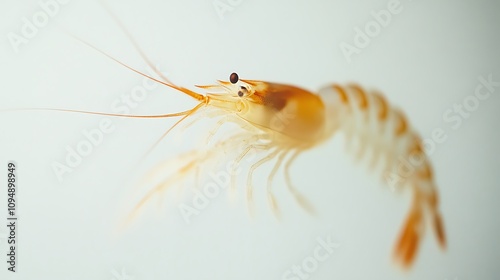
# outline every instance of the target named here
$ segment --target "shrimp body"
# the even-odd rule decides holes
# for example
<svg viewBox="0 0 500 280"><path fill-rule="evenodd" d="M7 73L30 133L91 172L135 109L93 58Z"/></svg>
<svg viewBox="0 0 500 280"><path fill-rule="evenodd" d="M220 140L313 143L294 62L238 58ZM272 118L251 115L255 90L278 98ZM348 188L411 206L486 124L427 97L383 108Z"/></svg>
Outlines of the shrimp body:
<svg viewBox="0 0 500 280"><path fill-rule="evenodd" d="M298 153L316 146L337 134L344 134L347 144L358 143L356 158L360 158L370 149L372 153L372 167L383 158L385 163L381 173L385 177L400 166L400 159L404 158L410 161L417 161L412 172L404 175L404 180L398 180L396 186L409 188L413 195L412 205L407 220L395 249L394 256L403 266L409 266L414 260L426 222L430 222L436 234L439 243L444 249L446 241L440 213L438 207L438 195L434 184L431 164L422 149L421 139L408 123L403 113L389 105L383 96L376 92L366 92L357 85L342 86L334 85L321 89L317 95L300 88L287 85L258 81L236 80L230 82L220 82L220 86L226 90L226 94L215 96L208 94L208 98L214 97L216 101L207 104L226 109L231 107L224 103L232 103L238 117L263 133L270 135L267 149L274 148L278 151L271 157L278 157L277 165L281 165L281 160L288 151L294 150ZM271 206L276 209L277 205L273 195L269 194ZM217 86L204 86L204 88L217 88ZM295 193L299 201L304 199ZM270 177L275 176L272 171Z"/></svg>
<svg viewBox="0 0 500 280"><path fill-rule="evenodd" d="M252 80L240 80L234 72L229 81L221 81L216 85L206 85L197 87L207 90L207 94L200 94L172 83L158 73L161 79L154 78L139 71L98 50L116 62L137 73L159 83L188 95L199 103L193 108L184 112L151 116L138 116L103 113L75 110L35 108L13 110L46 110L134 118L165 118L183 116L176 124L163 134L159 141L181 122L204 109L210 109L209 117L220 117L217 128L211 135L215 134L218 128L226 122L236 123L241 129L234 135L225 138L206 148L184 154L165 163L170 164L175 161L178 169L174 176L164 179L143 197L129 216L128 223L153 196L161 193L168 187L199 170L200 166L216 160L218 155L224 155L226 161L228 154L217 151L234 151L242 147L234 159L235 166L254 149L267 153L250 167L247 178L246 191L249 208L251 209L253 184L252 180L254 171L262 165L272 160L276 160L269 174L266 189L269 203L274 213L279 215L278 203L272 192L272 182L279 168L283 165L286 186L297 202L308 212L314 212L313 206L292 186L289 168L293 162L302 152L315 147L339 134L344 134L348 148L357 142L356 158L361 158L369 149L372 153L372 168L378 161L384 160L384 167L380 173L384 176L399 168L401 157L416 163L411 172L404 174L394 186L409 188L413 195L410 212L395 247L394 258L404 267L409 267L414 261L426 224L431 224L442 249L447 245L442 219L438 207L438 196L433 178L432 167L421 146L421 139L408 123L404 114L390 105L381 94L374 92L367 92L357 85L335 85L324 87L316 94L304 89L289 85ZM232 173L230 180L231 191L235 189L235 179ZM161 168L156 168L154 173L150 173L148 177L154 177Z"/></svg>

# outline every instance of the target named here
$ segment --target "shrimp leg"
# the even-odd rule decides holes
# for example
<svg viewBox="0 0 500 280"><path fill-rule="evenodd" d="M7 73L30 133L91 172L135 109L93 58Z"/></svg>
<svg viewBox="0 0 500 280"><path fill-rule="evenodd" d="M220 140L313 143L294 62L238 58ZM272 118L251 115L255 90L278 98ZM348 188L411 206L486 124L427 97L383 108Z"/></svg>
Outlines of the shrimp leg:
<svg viewBox="0 0 500 280"><path fill-rule="evenodd" d="M273 212L278 219L280 216L279 210L276 199L271 189L273 180L277 172L289 150L283 150L280 155L279 153L278 159L275 164L268 177L267 184L267 191L268 201Z"/></svg>
<svg viewBox="0 0 500 280"><path fill-rule="evenodd" d="M275 150L271 152L266 156L251 166L248 174L247 181L247 204L250 215L253 216L253 182L252 184L253 175L254 171L263 164L273 159L280 151L280 150L276 148Z"/></svg>
<svg viewBox="0 0 500 280"><path fill-rule="evenodd" d="M242 152L236 158L234 162L234 167L238 166L243 158L253 149L265 149L269 146L262 144L251 144L247 146L246 146ZM234 172L231 174L230 183L230 190L229 194L232 198L236 190L236 173L235 175ZM248 141L246 142L252 142L262 138L260 135L256 135L246 140Z"/></svg>
<svg viewBox="0 0 500 280"><path fill-rule="evenodd" d="M248 145L240 155L236 158L234 166L238 166L243 158L250 152L250 150L256 147L255 145ZM236 190L236 174L233 173L235 172L232 172L230 180L229 194L231 198L233 197Z"/></svg>
<svg viewBox="0 0 500 280"><path fill-rule="evenodd" d="M298 149L294 151L292 155L285 164L284 166L285 174L285 179L287 188L299 205L310 214L314 214L315 212L314 208L310 202L299 192L297 191L293 185L292 180L291 182L290 169L291 165L300 154L303 150L302 149Z"/></svg>

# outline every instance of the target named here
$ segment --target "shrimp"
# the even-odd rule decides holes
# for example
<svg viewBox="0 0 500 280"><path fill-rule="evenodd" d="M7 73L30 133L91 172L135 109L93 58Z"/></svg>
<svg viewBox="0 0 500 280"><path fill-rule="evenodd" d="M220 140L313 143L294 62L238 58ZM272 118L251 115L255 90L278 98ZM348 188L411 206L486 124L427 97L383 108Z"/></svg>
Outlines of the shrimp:
<svg viewBox="0 0 500 280"><path fill-rule="evenodd" d="M129 66L87 43L82 42L123 66L138 74L193 98L198 103L192 109L177 113L152 116L136 116L61 109L36 109L93 114L120 117L145 118L166 118L183 116L154 144L153 148L175 127L187 119L195 116L204 111L212 118L220 118L207 140L217 133L219 128L229 122L238 126L237 133L216 142L210 148L186 153L175 159L178 167L177 172L157 185L142 198L131 213L132 218L151 198L195 171L201 164L213 161L225 151L231 151L242 146L241 152L233 158L237 165L255 148L265 154L251 165L248 172L246 186L247 204L251 206L253 194L253 174L261 166L269 161L276 160L269 174L266 187L268 202L274 213L279 213L279 207L272 191L272 182L279 168L283 166L287 188L301 207L310 212L315 211L310 203L293 186L290 175L290 167L300 154L314 148L338 135L344 135L347 143L358 143L355 158L362 158L368 149L372 151L372 167L383 159L385 167L379 172L381 176L398 167L398 158L417 157L421 159L413 172L397 185L412 192L412 203L405 222L394 248L394 260L403 267L408 268L414 263L420 242L423 236L425 225L429 223L434 231L441 249L446 247L446 238L431 164L422 148L420 136L411 127L403 113L389 104L381 93L374 91L367 91L355 84L340 85L335 84L324 87L316 93L296 86L265 81L240 79L237 73L230 74L229 81L218 80L217 84L197 86L207 92L202 94L174 84L156 70L157 78L147 75ZM152 64L125 30L122 25L118 22L142 57L150 67ZM150 175L160 172L160 164ZM235 185L234 175L231 179L231 189ZM170 164L171 160L163 164Z"/></svg>
<svg viewBox="0 0 500 280"><path fill-rule="evenodd" d="M299 154L320 144L338 134L344 134L348 143L358 141L359 151L357 157L361 157L366 149L371 149L374 153L374 162L385 157L385 167L382 174L397 167L397 158L421 157L422 161L401 185L411 190L413 197L410 211L394 251L394 257L403 267L409 267L413 262L424 231L425 222L430 221L441 247L445 249L446 241L442 219L438 207L438 195L433 180L432 167L421 146L421 139L416 132L412 130L405 117L399 110L392 108L381 94L376 92L368 92L356 85L341 86L336 84L322 88L317 94L295 86L261 81L239 79L237 73L232 73L229 82L220 80L218 85L200 86L205 89L222 91L222 94L207 93L204 97L198 96L204 106L217 108L223 114L235 114L231 121L246 129L246 136L256 135L261 140L258 144L262 150L269 151L266 156L250 167L247 182L247 197L251 201L252 193L252 173L264 163L277 158L275 165L269 174L267 189L268 199L272 209L277 211L277 204L271 190L272 179L287 154L294 153L285 165L286 182L291 193L304 208L311 209L310 205L291 185L289 171L290 165ZM221 142L220 146L227 146L233 141L238 143L241 138L236 137L229 142ZM289 120L275 117L283 112L292 118ZM185 173L195 162L191 162L181 168ZM206 155L210 159L212 151ZM249 149L255 144L248 144Z"/></svg>
<svg viewBox="0 0 500 280"><path fill-rule="evenodd" d="M201 164L213 159L219 151L234 149L243 142L244 146L243 152L234 159L238 164L251 149L255 148L267 152L264 156L250 167L247 178L247 199L250 204L252 200L252 176L255 170L265 163L277 159L268 177L267 192L269 203L274 212L278 212L278 205L271 189L273 179L280 166L284 164L285 177L288 188L299 204L308 211L312 211L311 205L293 186L290 179L289 168L298 155L305 151L315 147L339 134L344 134L347 143L359 142L356 158L362 157L368 148L373 151L372 163L385 158L385 166L382 170L382 175L397 167L399 157L418 157L422 159L415 169L400 185L408 188L413 194L412 204L407 218L395 247L394 258L404 267L409 267L414 261L426 222L430 222L437 237L440 246L445 249L446 241L443 223L438 207L438 196L433 177L432 167L421 146L421 138L410 126L404 114L392 107L380 93L366 91L358 85L351 84L343 86L335 84L320 89L317 94L295 86L261 81L240 79L236 73L232 73L228 81L220 81L215 85L206 85L197 87L207 90L207 94L201 94L164 82L168 86L174 88L199 101L198 105L185 115L184 119L202 108L212 109L212 116L224 116L224 122L231 122L239 126L241 130L238 134L218 142L211 148L190 156L186 163L181 164L177 174L160 184L146 195L135 208L134 213L154 195L162 191L176 180L183 178ZM292 154L285 163L285 156Z"/></svg>

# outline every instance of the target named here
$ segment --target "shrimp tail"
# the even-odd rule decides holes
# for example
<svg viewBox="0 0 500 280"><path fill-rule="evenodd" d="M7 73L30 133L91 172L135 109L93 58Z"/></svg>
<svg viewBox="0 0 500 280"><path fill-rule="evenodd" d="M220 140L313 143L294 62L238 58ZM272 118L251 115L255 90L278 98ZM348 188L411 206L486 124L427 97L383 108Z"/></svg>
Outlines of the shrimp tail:
<svg viewBox="0 0 500 280"><path fill-rule="evenodd" d="M443 222L442 216L438 208L437 194L434 192L432 196L430 197L429 201L431 217L431 224L433 228L439 245L443 250L446 249L447 244L446 239L446 235Z"/></svg>
<svg viewBox="0 0 500 280"><path fill-rule="evenodd" d="M441 214L437 211L436 210L433 214L433 226L438 242L442 249L446 249L447 244L446 243L446 236L442 219Z"/></svg>
<svg viewBox="0 0 500 280"><path fill-rule="evenodd" d="M401 264L404 268L408 268L413 262L416 256L420 241L423 229L422 216L422 212L419 208L414 207L410 212L406 220L405 224L398 240L394 252L394 256L395 260Z"/></svg>
<svg viewBox="0 0 500 280"><path fill-rule="evenodd" d="M414 203L407 217L397 242L394 249L394 259L404 268L408 268L413 264L418 250L420 241L423 235L425 226L425 221L429 220L437 239L438 243L442 249L446 249L446 237L441 215L432 200L435 198L420 199L422 194L414 194ZM426 213L426 208L429 210Z"/></svg>

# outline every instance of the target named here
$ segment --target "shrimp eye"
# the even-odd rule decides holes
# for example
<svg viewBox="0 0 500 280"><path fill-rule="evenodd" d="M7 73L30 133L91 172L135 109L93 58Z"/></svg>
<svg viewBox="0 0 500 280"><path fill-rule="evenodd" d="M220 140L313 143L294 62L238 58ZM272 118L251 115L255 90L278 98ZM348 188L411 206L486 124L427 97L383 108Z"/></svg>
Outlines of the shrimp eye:
<svg viewBox="0 0 500 280"><path fill-rule="evenodd" d="M238 96L242 97L244 94L248 93L248 89L244 86L240 86L240 90L238 92Z"/></svg>
<svg viewBox="0 0 500 280"><path fill-rule="evenodd" d="M234 84L238 82L239 80L238 74L233 72L230 76L230 78L229 79L232 84Z"/></svg>

